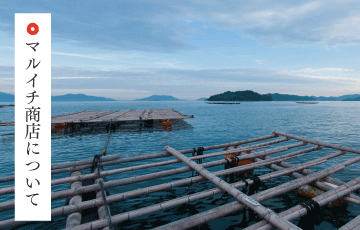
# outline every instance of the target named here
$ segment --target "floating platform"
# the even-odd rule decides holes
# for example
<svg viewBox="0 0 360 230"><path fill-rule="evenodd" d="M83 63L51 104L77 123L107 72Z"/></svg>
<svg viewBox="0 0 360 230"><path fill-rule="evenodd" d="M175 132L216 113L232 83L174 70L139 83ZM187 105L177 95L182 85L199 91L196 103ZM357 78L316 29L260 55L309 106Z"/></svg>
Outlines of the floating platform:
<svg viewBox="0 0 360 230"><path fill-rule="evenodd" d="M12 106L16 106L14 104L11 104L7 105L0 105L0 108Z"/></svg>
<svg viewBox="0 0 360 230"><path fill-rule="evenodd" d="M156 120L172 120L179 119L194 118L194 115L185 115L173 109L160 109L158 110L133 110L101 111L83 111L75 113L53 116L51 120L52 124L69 123L87 123L110 122L133 121Z"/></svg>
<svg viewBox="0 0 360 230"><path fill-rule="evenodd" d="M115 124L118 122L131 122L148 121L149 124L151 121L162 120L176 120L181 119L194 118L194 115L185 115L173 109L159 109L157 110L128 110L106 111L84 111L68 114L58 115L51 117L51 122L53 126L59 124L67 124L71 125L81 124L81 125L93 123L101 124L113 122L111 123ZM0 122L0 126L13 126L15 122Z"/></svg>
<svg viewBox="0 0 360 230"><path fill-rule="evenodd" d="M320 102L314 102L302 101L298 101L295 103L304 104L317 104Z"/></svg>
<svg viewBox="0 0 360 230"><path fill-rule="evenodd" d="M239 102L205 102L208 104L242 104Z"/></svg>
<svg viewBox="0 0 360 230"><path fill-rule="evenodd" d="M64 216L63 228L75 230L110 229L120 229L126 225L137 223L137 226L148 226L153 229L161 230L170 229L189 229L235 213L239 214L238 223L247 230L268 229L302 229L291 222L302 217L316 216L324 206L341 198L348 203L360 205L360 177L354 178L347 177L347 183L330 176L360 161L360 150L326 143L277 131L270 135L223 144L179 150L165 146L165 152L149 154L141 153L137 156L122 158L120 154L104 155L110 136L110 131L101 156L94 167L93 159L51 164L52 175L62 173L63 177L52 180L52 201L67 198L71 201L64 206L60 204L52 208L51 213L52 218L61 221L58 217ZM296 190L302 186L311 185L324 192L307 201L299 203L280 213L276 213L263 205L264 201ZM195 210L197 205L203 206L202 199L213 208L203 212L189 212L184 219L177 218L178 213L176 209L191 202ZM271 169L268 173L257 176L250 176L234 181L227 181L224 176L235 174L249 170L256 170L262 166ZM28 229L39 228L39 223L7 219L0 222L0 228L13 228L25 225ZM14 175L0 177L1 188L0 195L10 194L14 193ZM210 172L204 168L224 165L250 159L253 163L221 170ZM281 176L287 176L294 179L285 181L274 186L261 186L262 190L253 189L260 184ZM98 212L98 220L83 221L81 213L93 208ZM256 223L246 220L246 212L238 212L246 209L256 212L261 219ZM360 215L339 229L343 230L354 229L360 225ZM0 212L14 209L14 200L7 200L0 204ZM132 209L125 209L120 213L112 214L112 205L123 206L128 202ZM150 206L140 207L131 202L138 199L153 200ZM107 195L103 190L123 186L124 192ZM187 177L179 176L165 183L161 178L188 172ZM85 201L80 198L89 192L97 192L96 198ZM189 194L187 186L193 185L202 188L199 192ZM187 165L166 170L161 166L180 163ZM59 184L68 184L68 189L59 190ZM154 199L150 194L161 192L159 199ZM88 185L82 182L91 179L98 182ZM147 181L137 186L130 190L131 184ZM237 157L222 158L229 154L235 154ZM112 180L106 181L101 179L111 175ZM217 194L223 194L221 205ZM307 154L311 154L312 158L300 158ZM287 163L291 158L293 162L304 162L297 164ZM307 169L316 165L317 171ZM177 220L169 223L171 215ZM200 174L191 176L191 171L195 171ZM116 167L110 170L105 168L111 165ZM344 214L354 215L344 209ZM206 159L205 164L198 161L202 159ZM151 218L143 217L151 213ZM124 177L123 173L132 171ZM323 148L329 151L319 152ZM148 168L154 168L146 173ZM229 199L227 204L224 199Z"/></svg>

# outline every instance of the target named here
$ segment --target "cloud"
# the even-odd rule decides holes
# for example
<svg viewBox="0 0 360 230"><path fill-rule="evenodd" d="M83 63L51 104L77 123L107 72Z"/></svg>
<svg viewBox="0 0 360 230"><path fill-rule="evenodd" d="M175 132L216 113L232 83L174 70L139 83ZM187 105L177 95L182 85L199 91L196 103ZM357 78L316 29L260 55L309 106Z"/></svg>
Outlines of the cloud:
<svg viewBox="0 0 360 230"><path fill-rule="evenodd" d="M184 99L195 99L199 97L207 97L217 93L221 93L226 91L251 90L261 93L286 93L302 95L310 92L318 96L337 95L337 92L360 93L360 75L355 71L338 71L338 68L321 68L327 70L336 70L331 72L332 74L325 73L315 74L310 71L306 73L295 70L242 69L221 69L217 70L211 69L195 70L138 68L106 71L102 70L91 70L69 67L58 67L54 66L52 69L52 91L57 94L62 92L71 93L85 92L94 96L93 92L98 96L111 97L115 99L135 99L155 94L172 95ZM0 87L0 91L9 93L13 93L14 85L13 75L14 77L13 67L0 67Z"/></svg>
<svg viewBox="0 0 360 230"><path fill-rule="evenodd" d="M255 63L260 64L264 64L266 62L263 60L255 60Z"/></svg>
<svg viewBox="0 0 360 230"><path fill-rule="evenodd" d="M13 35L14 17L14 13L52 13L52 38L54 42L67 42L79 46L125 51L130 50L139 50L149 52L162 52L169 53L181 50L188 50L197 48L184 40L184 33L188 30L178 19L174 20L173 14L177 10L166 4L143 1L136 2L130 1L111 1L91 2L83 0L75 1L50 1L40 0L35 3L25 2L18 0L12 0L14 1L2 3L3 7L0 14L0 29L4 30Z"/></svg>
<svg viewBox="0 0 360 230"><path fill-rule="evenodd" d="M236 4L222 6L218 5L202 11L203 13L198 14L202 21L216 26L221 29L237 30L258 40L271 45L276 44L286 43L308 45L337 45L358 44L360 40L360 30L359 23L360 21L359 2L351 0L340 1L328 0L320 0L316 1L259 1L239 2Z"/></svg>
<svg viewBox="0 0 360 230"><path fill-rule="evenodd" d="M134 1L87 1L83 0L75 1L50 1L40 0L35 3L16 0L2 2L0 16L0 29L13 35L14 13L52 13L52 37L54 42L64 42L79 46L125 51L136 50L150 52L172 53L187 50L197 49L198 47L192 44L191 39L210 27L220 30L227 30L237 33L241 36L249 36L268 45L289 44L333 46L340 45L358 44L360 40L360 5L359 1L349 0L337 1L333 0L267 1L205 1L201 0L187 1L148 1L144 0Z"/></svg>
<svg viewBox="0 0 360 230"><path fill-rule="evenodd" d="M302 73L300 72L307 73L311 73L328 72L346 72L355 71L351 69L337 68L324 68L316 69L308 68L304 68L306 69L296 70L298 71L294 71L292 72L297 72Z"/></svg>

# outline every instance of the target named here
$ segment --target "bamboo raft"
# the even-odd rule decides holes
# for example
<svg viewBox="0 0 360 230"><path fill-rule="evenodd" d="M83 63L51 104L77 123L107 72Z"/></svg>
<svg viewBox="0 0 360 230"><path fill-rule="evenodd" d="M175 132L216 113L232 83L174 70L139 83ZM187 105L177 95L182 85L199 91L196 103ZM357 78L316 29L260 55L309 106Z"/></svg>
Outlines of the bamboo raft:
<svg viewBox="0 0 360 230"><path fill-rule="evenodd" d="M205 102L208 104L242 104L239 102Z"/></svg>
<svg viewBox="0 0 360 230"><path fill-rule="evenodd" d="M271 135L229 143L191 149L177 150L171 147L165 147L165 152L122 158L118 155L104 155L110 135L109 130L108 138L100 159L92 173L86 171L95 166L92 159L52 164L52 175L62 173L64 177L52 180L52 186L68 183L69 189L54 191L51 196L52 201L67 197L71 200L66 206L54 207L51 212L52 218L62 216L66 222L63 226L64 229L80 230L91 229L119 229L127 220L134 220L148 214L152 214L178 206L224 193L236 198L235 201L155 228L159 230L168 229L188 229L228 215L246 208L255 212L264 220L246 227L247 230L279 228L289 230L302 229L295 225L292 221L307 215L313 215L322 207L340 198L349 203L360 205L360 177L351 179L346 183L330 176L360 161L360 156L353 157L353 153L360 154L360 150L326 143L277 131L273 131ZM163 199L161 203L154 203L150 206L111 215L111 205L140 197L145 199L149 194L166 191L197 183L201 181L209 181L218 188L212 188L188 195L184 195L173 199ZM325 192L311 200L312 207L308 202L302 203L280 213L276 213L260 203L273 197L287 193L302 186L311 185ZM274 170L257 178L249 178L242 181L230 182L224 181L221 177L248 170L260 168L265 167ZM271 188L252 194L247 194L243 188L281 176L288 176L294 179ZM152 181L151 186L128 191L121 193L104 196L104 190L116 187L124 186L143 181ZM106 181L102 179L107 176L146 169L157 168L156 172L135 176L130 175L125 178ZM253 163L214 172L205 169L246 159L251 159ZM194 169L199 175L162 184L160 178L193 171ZM296 162L306 162L297 165L291 164L285 161L301 157L310 153L315 156L321 148L322 154L316 159L309 161L305 160ZM82 223L82 213L91 208L97 208L99 219ZM15 227L23 225L32 226L31 222L16 222L12 219L0 221L0 229ZM320 165L344 154L348 157L343 161L337 160L335 164L325 167L315 172L306 168ZM340 230L359 229L360 223L360 215L341 228ZM0 203L0 211L14 210L14 200ZM4 187L0 188L0 195L15 193L13 186ZM86 201L82 201L82 195L90 192L97 192L96 198ZM185 167L175 167L169 170L162 170L156 167L185 163ZM13 182L15 175L0 177L0 183ZM156 162L147 162L139 165L139 161L154 159L165 158ZM235 157L219 160L219 156L223 156L228 154L237 154ZM81 183L89 179L95 180L94 184L86 185ZM105 170L105 166L117 166L110 170ZM199 163L198 159L206 159L206 163ZM131 162L137 163L133 166L127 166ZM278 154L274 157L270 157L271 154Z"/></svg>
<svg viewBox="0 0 360 230"><path fill-rule="evenodd" d="M308 101L298 101L295 103L304 104L317 104L320 102L316 102L310 101L312 102Z"/></svg>
<svg viewBox="0 0 360 230"><path fill-rule="evenodd" d="M0 108L5 107L12 106L16 106L13 104L9 104L7 105L0 105Z"/></svg>
<svg viewBox="0 0 360 230"><path fill-rule="evenodd" d="M113 130L118 129L125 129L135 124L137 129L138 126L149 128L154 126L154 124L159 126L161 120L180 120L195 117L192 115L185 115L173 109L160 109L156 110L127 110L105 111L82 111L74 113L52 116L51 120L53 133L69 133L80 130L84 128L98 128L103 125L108 125L111 121L111 127ZM0 126L13 126L16 122L0 122Z"/></svg>

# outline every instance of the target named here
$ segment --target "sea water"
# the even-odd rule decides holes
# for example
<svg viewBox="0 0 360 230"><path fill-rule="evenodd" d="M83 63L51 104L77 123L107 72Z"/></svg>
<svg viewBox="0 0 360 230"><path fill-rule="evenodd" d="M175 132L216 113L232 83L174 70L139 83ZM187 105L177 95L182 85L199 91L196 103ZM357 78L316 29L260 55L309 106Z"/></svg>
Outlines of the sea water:
<svg viewBox="0 0 360 230"><path fill-rule="evenodd" d="M111 102L52 102L52 115L77 112L84 110L113 110L174 109L186 115L194 115L194 119L186 119L187 126L169 132L149 130L118 132L112 132L106 154L121 154L122 158L127 157L162 152L165 146L170 146L178 150L224 143L242 140L269 135L275 130L297 135L329 143L360 149L360 102L321 102L317 104L298 104L294 102L245 102L233 105L209 104L199 101L153 102L115 101ZM101 133L57 135L52 136L52 163L57 163L92 158L95 154L99 154L104 147L107 137L106 131ZM152 214L147 215L119 224L120 229L147 229L155 227L174 221L226 204L235 200L221 194L200 200ZM211 182L203 181L197 184L173 189L116 203L110 205L112 215L118 214L215 187ZM349 204L347 208L338 212L324 208L319 215L319 221L315 224L314 229L337 229L348 222L356 216L360 215L360 211L355 205ZM0 127L1 176L14 175L14 127ZM240 211L203 225L200 229L240 229L255 222L242 222L244 212ZM295 190L282 195L277 196L261 203L267 207L277 212L283 211L298 204L305 199L298 197ZM185 178L191 176L191 172L181 174L109 189L110 194L114 194L148 186ZM43 222L24 226L17 229L64 229L66 217L54 217L51 223ZM184 166L184 164L175 164L154 168L108 176L107 180L112 180L155 172L159 170L166 170ZM346 182L360 176L360 163L357 163L332 176ZM336 150L327 149L318 151L287 162L299 164L319 157L319 155L335 152ZM260 186L261 191L292 180L288 175L267 181ZM317 170L346 160L357 155L351 153L347 154L310 169ZM0 108L0 121L14 121L14 107ZM151 160L104 167L105 170L159 161L155 159ZM14 210L1 212L1 220L13 218ZM14 199L14 194L0 195L0 203ZM52 208L65 205L66 199L60 199L52 202ZM254 175L260 175L272 171L263 167L255 170ZM52 191L59 191L69 187L69 183L52 187ZM210 171L222 170L223 166L209 168ZM70 176L66 174L56 174L53 178ZM12 183L0 183L1 188L8 186Z"/></svg>

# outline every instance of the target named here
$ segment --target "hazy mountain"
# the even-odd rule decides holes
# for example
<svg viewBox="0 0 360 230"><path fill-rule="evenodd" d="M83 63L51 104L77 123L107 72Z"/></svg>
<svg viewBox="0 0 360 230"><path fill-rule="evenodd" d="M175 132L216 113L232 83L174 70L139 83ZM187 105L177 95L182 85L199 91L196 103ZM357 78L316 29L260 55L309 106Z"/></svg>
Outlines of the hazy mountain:
<svg viewBox="0 0 360 230"><path fill-rule="evenodd" d="M357 98L348 98L341 100L344 101L360 101L360 97L355 97Z"/></svg>
<svg viewBox="0 0 360 230"><path fill-rule="evenodd" d="M90 96L82 94L65 94L67 95L56 96L52 96L52 101L116 101L113 99L106 98L104 97Z"/></svg>
<svg viewBox="0 0 360 230"><path fill-rule="evenodd" d="M353 99L359 97L360 97L360 94L355 94L351 95L345 95L337 97L322 97L324 96L317 97L313 96L311 97L318 101L344 101L346 99Z"/></svg>
<svg viewBox="0 0 360 230"><path fill-rule="evenodd" d="M208 101L271 101L273 100L270 94L261 95L261 94L248 90L244 91L240 91L232 92L228 91L220 94L214 95L209 97Z"/></svg>
<svg viewBox="0 0 360 230"><path fill-rule="evenodd" d="M205 101L209 98L200 98L195 101Z"/></svg>
<svg viewBox="0 0 360 230"><path fill-rule="evenodd" d="M0 92L0 102L14 102L15 100L14 95Z"/></svg>
<svg viewBox="0 0 360 230"><path fill-rule="evenodd" d="M312 101L317 100L312 97L306 96L301 96L293 95L283 94L273 93L275 94L271 94L271 98L272 97L274 101Z"/></svg>
<svg viewBox="0 0 360 230"><path fill-rule="evenodd" d="M152 95L152 96L140 99L136 99L133 101L181 101L181 99L176 98L172 96L164 95Z"/></svg>

